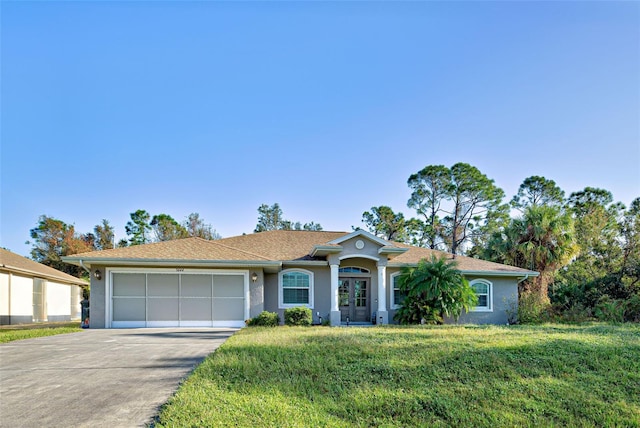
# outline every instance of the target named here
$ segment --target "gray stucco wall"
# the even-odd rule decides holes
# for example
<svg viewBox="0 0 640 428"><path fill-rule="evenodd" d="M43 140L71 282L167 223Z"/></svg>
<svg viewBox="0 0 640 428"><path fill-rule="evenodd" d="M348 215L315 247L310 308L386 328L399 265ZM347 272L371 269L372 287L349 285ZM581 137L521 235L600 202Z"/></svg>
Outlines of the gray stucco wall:
<svg viewBox="0 0 640 428"><path fill-rule="evenodd" d="M482 276L468 276L467 280L471 282L475 279L484 279L492 284L492 302L493 310L490 312L473 312L463 313L457 321L458 324L507 324L508 320L508 311L517 309L518 293L517 279L513 278ZM388 286L389 293L393 292L390 279L392 274L399 271L401 269L389 269ZM397 310L390 310L389 323L398 323L392 319ZM449 324L457 323L454 319L446 319L445 322ZM390 305L391 300L389 296L388 301Z"/></svg>
<svg viewBox="0 0 640 428"><path fill-rule="evenodd" d="M518 299L518 287L516 278L494 277L487 276L481 277L474 276L466 278L470 281L477 279L483 279L492 283L493 297L493 310L490 312L471 312L462 314L458 321L459 324L469 323L472 324L508 324L508 311L517 309ZM452 323L456 321L452 320L448 321Z"/></svg>
<svg viewBox="0 0 640 428"><path fill-rule="evenodd" d="M313 320L314 323L319 322L318 311L323 319L328 319L330 310L331 294L330 271L329 266L320 267L312 266L285 266L282 270L295 269L299 269L313 272L314 278L314 304L312 308ZM264 303L264 310L278 313L282 324L284 321L284 308L279 308L278 283L279 273L265 274Z"/></svg>
<svg viewBox="0 0 640 428"><path fill-rule="evenodd" d="M102 274L102 278L98 280L91 274L90 293L90 299L89 297L90 305L90 328L105 328L105 296L106 272L106 268L103 266L92 265L91 273L95 272L96 268L100 270Z"/></svg>
<svg viewBox="0 0 640 428"><path fill-rule="evenodd" d="M256 273L258 275L258 279L255 283L250 280L249 284L250 290L250 318L254 317L261 313L264 309L264 284L265 278L263 270L259 269L260 270L251 270L249 274L249 278L251 278L252 273Z"/></svg>

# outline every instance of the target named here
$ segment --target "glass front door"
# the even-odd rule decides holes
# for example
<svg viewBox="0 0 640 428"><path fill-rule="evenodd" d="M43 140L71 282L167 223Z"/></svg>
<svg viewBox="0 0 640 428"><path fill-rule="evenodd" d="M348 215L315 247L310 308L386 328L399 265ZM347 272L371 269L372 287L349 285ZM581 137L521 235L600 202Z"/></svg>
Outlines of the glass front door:
<svg viewBox="0 0 640 428"><path fill-rule="evenodd" d="M341 314L341 322L370 322L369 305L369 294L368 279L356 278L339 278L339 307Z"/></svg>

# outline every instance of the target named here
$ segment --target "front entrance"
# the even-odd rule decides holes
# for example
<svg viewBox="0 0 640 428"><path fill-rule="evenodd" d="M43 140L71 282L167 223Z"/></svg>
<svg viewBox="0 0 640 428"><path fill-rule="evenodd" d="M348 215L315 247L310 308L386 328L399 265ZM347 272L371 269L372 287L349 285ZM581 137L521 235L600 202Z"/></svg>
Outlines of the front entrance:
<svg viewBox="0 0 640 428"><path fill-rule="evenodd" d="M370 322L369 295L369 279L340 277L338 282L339 288L339 309L341 313L341 322Z"/></svg>

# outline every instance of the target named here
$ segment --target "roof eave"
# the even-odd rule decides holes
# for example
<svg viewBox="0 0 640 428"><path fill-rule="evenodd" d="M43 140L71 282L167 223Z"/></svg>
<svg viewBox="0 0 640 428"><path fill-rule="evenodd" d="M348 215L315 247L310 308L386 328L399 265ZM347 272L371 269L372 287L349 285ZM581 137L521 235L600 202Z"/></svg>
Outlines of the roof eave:
<svg viewBox="0 0 640 428"><path fill-rule="evenodd" d="M79 279L74 280L58 277L54 275L46 274L27 269L24 269L8 265L3 264L0 269L6 271L10 273L14 272L32 276L34 277L46 279L66 284L81 285L88 285L88 283L78 278Z"/></svg>
<svg viewBox="0 0 640 428"><path fill-rule="evenodd" d="M227 267L259 267L268 268L281 266L282 262L278 261L244 260L202 260L180 259L151 259L121 258L87 258L61 257L64 262L80 266L81 263L90 268L92 264L99 265L130 266L134 265L141 266L174 265L181 266L193 266L200 267L204 266Z"/></svg>
<svg viewBox="0 0 640 428"><path fill-rule="evenodd" d="M343 251L343 246L338 246L316 245L313 249L310 255L313 257L324 257L330 254L337 254Z"/></svg>
<svg viewBox="0 0 640 428"><path fill-rule="evenodd" d="M378 250L378 254L382 255L387 256L388 260L395 256L397 256L403 254L408 251L408 248L395 247L385 246L387 247L382 247Z"/></svg>
<svg viewBox="0 0 640 428"><path fill-rule="evenodd" d="M539 276L539 272L525 270L523 271L505 271L483 270L468 270L460 269L460 272L466 275L477 275L513 277L535 277ZM391 262L386 266L391 267L414 267L418 265L418 263L405 263Z"/></svg>

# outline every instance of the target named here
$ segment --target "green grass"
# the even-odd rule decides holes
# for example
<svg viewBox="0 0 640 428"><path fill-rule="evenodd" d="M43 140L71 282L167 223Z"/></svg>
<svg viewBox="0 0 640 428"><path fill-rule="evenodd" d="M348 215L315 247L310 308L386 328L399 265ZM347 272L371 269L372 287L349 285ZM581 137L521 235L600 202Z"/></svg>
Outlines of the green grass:
<svg viewBox="0 0 640 428"><path fill-rule="evenodd" d="M459 427L512 426L640 426L640 325L591 325L585 326L548 325L544 326L321 328L247 328L236 334L199 366L162 410L156 423L157 427L247 426L292 427L300 426L363 427L454 426Z"/></svg>
<svg viewBox="0 0 640 428"><path fill-rule="evenodd" d="M3 326L0 330L0 343L5 343L13 341L62 334L81 331L80 322L61 323L54 325L40 326L36 324L29 325L9 326Z"/></svg>

